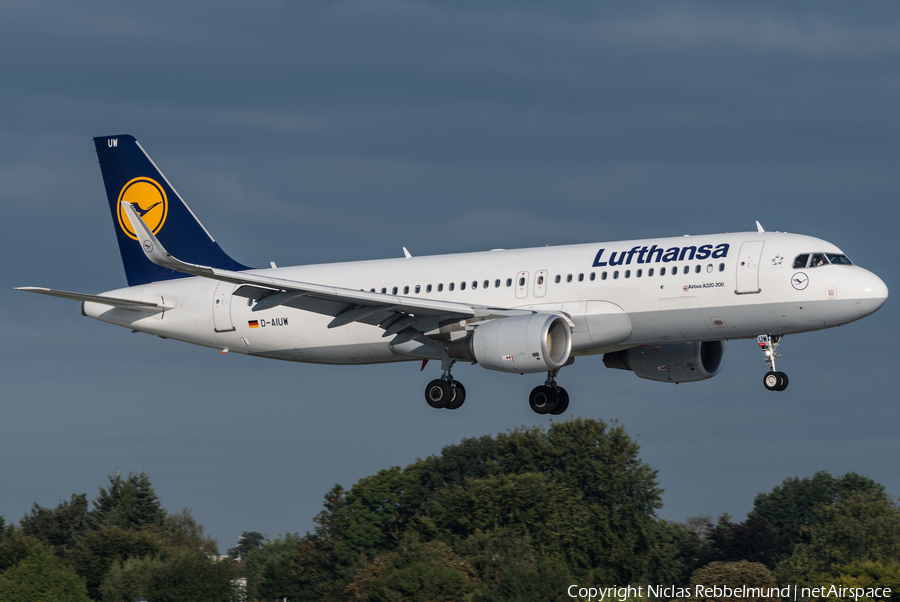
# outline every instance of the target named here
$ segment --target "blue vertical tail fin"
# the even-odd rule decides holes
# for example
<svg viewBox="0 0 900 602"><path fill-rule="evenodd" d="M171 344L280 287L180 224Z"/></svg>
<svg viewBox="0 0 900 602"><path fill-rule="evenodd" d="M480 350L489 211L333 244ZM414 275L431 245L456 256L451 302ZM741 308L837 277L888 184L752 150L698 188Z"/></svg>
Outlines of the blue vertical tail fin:
<svg viewBox="0 0 900 602"><path fill-rule="evenodd" d="M122 201L129 202L169 252L185 262L235 271L250 269L236 262L223 251L170 184L133 136L126 135L93 138L97 153L128 284L134 286L164 280L185 277L185 274L158 266L147 259L121 206Z"/></svg>

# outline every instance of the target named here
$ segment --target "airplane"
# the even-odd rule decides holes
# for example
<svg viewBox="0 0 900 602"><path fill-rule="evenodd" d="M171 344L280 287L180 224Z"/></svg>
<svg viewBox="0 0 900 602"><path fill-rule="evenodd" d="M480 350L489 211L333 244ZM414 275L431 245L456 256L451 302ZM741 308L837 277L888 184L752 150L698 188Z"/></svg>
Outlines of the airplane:
<svg viewBox="0 0 900 602"><path fill-rule="evenodd" d="M669 384L710 379L722 369L726 340L756 338L767 365L763 386L773 392L788 387L788 375L776 369L777 349L783 336L841 326L872 314L885 303L889 290L878 276L852 263L838 247L824 240L804 235L765 231L757 221L757 231L415 257L405 249L403 258L255 269L236 262L223 251L133 136L120 135L94 138L128 286L96 295L33 287L18 289L82 302L82 315L140 332L235 353L298 362L329 364L366 364L409 361L440 361L442 375L427 384L424 399L433 408L458 409L466 399L466 388L450 374L455 362L472 362L490 370L516 374L547 373L546 381L532 390L528 405L539 414L561 415L569 406L569 395L555 378L579 356L602 355L606 367L633 371L638 377Z"/></svg>

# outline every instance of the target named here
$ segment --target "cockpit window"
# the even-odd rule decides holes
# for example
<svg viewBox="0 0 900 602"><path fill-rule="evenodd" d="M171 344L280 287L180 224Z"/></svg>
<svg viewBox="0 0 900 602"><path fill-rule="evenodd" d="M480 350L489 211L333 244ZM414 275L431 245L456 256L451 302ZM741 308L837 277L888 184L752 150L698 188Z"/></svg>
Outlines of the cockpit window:
<svg viewBox="0 0 900 602"><path fill-rule="evenodd" d="M826 255L831 264L838 265L853 265L852 263L845 255L828 253Z"/></svg>
<svg viewBox="0 0 900 602"><path fill-rule="evenodd" d="M821 253L812 254L812 258L809 267L816 267L823 266L828 264L825 254Z"/></svg>
<svg viewBox="0 0 900 602"><path fill-rule="evenodd" d="M801 268L805 268L807 264L809 257L809 253L803 254L797 256L794 261L793 266L796 269Z"/></svg>

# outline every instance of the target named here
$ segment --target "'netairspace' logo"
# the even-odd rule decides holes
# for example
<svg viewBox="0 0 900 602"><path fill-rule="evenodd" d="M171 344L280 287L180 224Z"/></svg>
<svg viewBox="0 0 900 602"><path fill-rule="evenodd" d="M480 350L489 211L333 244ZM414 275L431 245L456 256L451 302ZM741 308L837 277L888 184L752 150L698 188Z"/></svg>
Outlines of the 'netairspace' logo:
<svg viewBox="0 0 900 602"><path fill-rule="evenodd" d="M131 180L122 188L118 199L117 208L118 222L123 232L134 240L138 239L130 222L122 207L122 201L128 202L151 230L155 234L160 231L166 221L168 205L166 193L161 185L153 179L146 177L139 177Z"/></svg>

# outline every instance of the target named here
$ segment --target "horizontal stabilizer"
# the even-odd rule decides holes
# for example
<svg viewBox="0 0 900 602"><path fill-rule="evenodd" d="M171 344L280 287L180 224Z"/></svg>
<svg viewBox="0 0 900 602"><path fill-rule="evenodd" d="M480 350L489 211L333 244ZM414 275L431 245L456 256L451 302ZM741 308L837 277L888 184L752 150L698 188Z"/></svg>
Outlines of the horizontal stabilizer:
<svg viewBox="0 0 900 602"><path fill-rule="evenodd" d="M39 287L18 287L14 290L19 290L84 302L93 302L131 310L158 312L168 310L174 309L174 306L157 303L138 301L87 294L50 289Z"/></svg>

